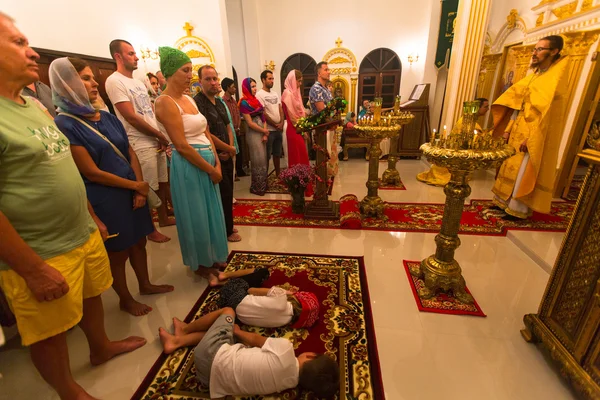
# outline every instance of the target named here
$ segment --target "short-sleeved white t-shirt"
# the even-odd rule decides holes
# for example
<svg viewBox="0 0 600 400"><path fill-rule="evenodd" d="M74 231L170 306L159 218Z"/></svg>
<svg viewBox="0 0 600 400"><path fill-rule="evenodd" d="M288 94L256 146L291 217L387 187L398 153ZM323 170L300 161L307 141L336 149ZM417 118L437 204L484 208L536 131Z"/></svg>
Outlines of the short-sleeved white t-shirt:
<svg viewBox="0 0 600 400"><path fill-rule="evenodd" d="M262 348L253 347L249 348L240 343L233 345L225 344L219 349L214 358L211 370L209 387L211 398L220 398L229 395L265 395L296 387L299 379L299 366L292 343L288 340L283 338L268 338Z"/></svg>
<svg viewBox="0 0 600 400"><path fill-rule="evenodd" d="M106 91L113 105L123 102L131 102L136 113L141 117L150 125L158 130L158 126L146 86L139 80L127 77L116 71L108 77L105 83ZM127 122L115 106L115 111L118 118L124 126L130 143L133 149L137 150L149 148L158 148L159 144L156 138L148 135L139 131L128 122Z"/></svg>
<svg viewBox="0 0 600 400"><path fill-rule="evenodd" d="M280 95L276 92L272 90L268 92L262 89L257 92L256 97L264 107L266 114L271 120L276 122L280 122L281 117L279 113L279 108L281 104L281 99ZM275 126L267 125L268 129L272 131L278 130Z"/></svg>
<svg viewBox="0 0 600 400"><path fill-rule="evenodd" d="M291 304L287 299L286 291L279 287L275 286L271 288L266 296L247 295L239 304L235 310L237 318L245 325L269 328L285 326L291 322L293 315L293 308Z"/></svg>

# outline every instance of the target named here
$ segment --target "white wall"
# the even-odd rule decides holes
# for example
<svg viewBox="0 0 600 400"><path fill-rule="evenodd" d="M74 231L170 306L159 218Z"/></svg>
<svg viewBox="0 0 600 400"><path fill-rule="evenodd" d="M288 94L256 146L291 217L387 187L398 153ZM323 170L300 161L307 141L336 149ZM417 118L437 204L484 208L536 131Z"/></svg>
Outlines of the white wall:
<svg viewBox="0 0 600 400"><path fill-rule="evenodd" d="M407 99L414 86L424 81L432 8L435 7L438 14L436 24L439 23L439 0L423 0L418 2L405 0L382 0L370 3L360 0L331 0L325 3L321 0L306 0L300 3L280 0L243 0L243 19L246 36L246 48L248 63L248 73L257 80L265 62L272 60L276 63L276 90L280 91L279 70L287 57L298 52L310 54L318 63L329 49L335 47L335 41L339 36L343 41L343 46L353 51L359 64L370 51L382 47L389 48L397 53L401 60L403 68L401 87L401 95ZM410 65L407 60L407 56L412 53L419 54L419 61ZM231 40L232 54L243 51L236 42ZM435 83L435 73L428 75L429 83ZM236 2L241 0L227 0L229 8L229 2ZM255 24L258 32L252 32Z"/></svg>
<svg viewBox="0 0 600 400"><path fill-rule="evenodd" d="M246 42L244 30L244 20L242 4L241 0L226 0L226 5L228 25L229 35L231 47L231 56L232 64L235 68L240 82L246 77L248 76L248 63L246 49Z"/></svg>
<svg viewBox="0 0 600 400"><path fill-rule="evenodd" d="M207 42L215 54L217 69L225 71L230 70L229 51L224 43L228 42L224 0L191 0L175 6L171 3L160 0L102 0L101 6L81 1L65 0L31 0L25 1L9 0L2 3L2 11L16 19L17 25L28 38L32 46L61 51L71 52L103 57L110 57L108 47L111 40L120 38L131 42L138 51L141 46L155 48L161 45L173 46L176 40L186 34L182 27L187 20L195 27L194 34ZM158 63L155 61L149 70L154 72ZM144 63L140 60L140 69L144 68Z"/></svg>

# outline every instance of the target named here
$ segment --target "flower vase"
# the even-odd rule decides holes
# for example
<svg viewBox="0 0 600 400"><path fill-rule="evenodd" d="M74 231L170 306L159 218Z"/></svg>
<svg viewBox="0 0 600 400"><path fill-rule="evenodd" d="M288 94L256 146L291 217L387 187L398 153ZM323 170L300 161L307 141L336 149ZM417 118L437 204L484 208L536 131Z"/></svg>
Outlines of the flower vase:
<svg viewBox="0 0 600 400"><path fill-rule="evenodd" d="M304 214L305 202L304 188L299 188L301 189L290 190L292 198L292 212L296 214Z"/></svg>

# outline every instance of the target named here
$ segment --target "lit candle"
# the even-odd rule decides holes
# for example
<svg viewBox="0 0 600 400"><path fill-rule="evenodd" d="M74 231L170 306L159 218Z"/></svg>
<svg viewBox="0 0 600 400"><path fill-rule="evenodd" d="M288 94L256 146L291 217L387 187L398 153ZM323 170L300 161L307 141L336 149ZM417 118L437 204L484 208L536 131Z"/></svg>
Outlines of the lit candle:
<svg viewBox="0 0 600 400"><path fill-rule="evenodd" d="M443 138L446 139L447 137L447 127L445 124L443 127Z"/></svg>

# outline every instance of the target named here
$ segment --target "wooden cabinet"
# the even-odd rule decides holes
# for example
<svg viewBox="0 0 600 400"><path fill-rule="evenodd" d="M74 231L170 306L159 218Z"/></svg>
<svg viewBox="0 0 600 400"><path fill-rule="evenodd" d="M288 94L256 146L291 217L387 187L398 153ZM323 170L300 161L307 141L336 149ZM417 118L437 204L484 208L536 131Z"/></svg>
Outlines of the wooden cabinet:
<svg viewBox="0 0 600 400"><path fill-rule="evenodd" d="M408 101L401 105L401 109L412 113L416 116L409 124L404 125L400 136L398 153L401 158L419 158L421 154L420 146L427 141L430 125L429 120L429 109L428 105L430 84L421 84L415 86Z"/></svg>
<svg viewBox="0 0 600 400"><path fill-rule="evenodd" d="M600 234L600 151L585 150L578 155L590 165L573 216L560 252L558 256L537 314L529 314L524 317L525 328L521 333L527 341L538 342L549 351L553 359L560 365L562 373L583 397L589 399L600 399L600 242L598 238Z"/></svg>

